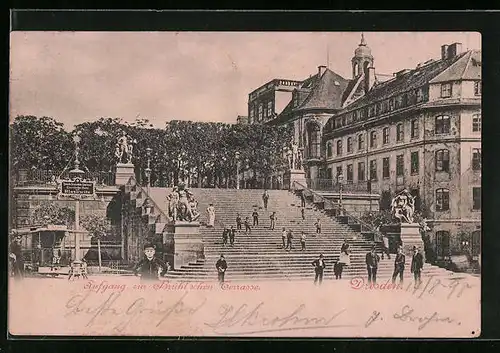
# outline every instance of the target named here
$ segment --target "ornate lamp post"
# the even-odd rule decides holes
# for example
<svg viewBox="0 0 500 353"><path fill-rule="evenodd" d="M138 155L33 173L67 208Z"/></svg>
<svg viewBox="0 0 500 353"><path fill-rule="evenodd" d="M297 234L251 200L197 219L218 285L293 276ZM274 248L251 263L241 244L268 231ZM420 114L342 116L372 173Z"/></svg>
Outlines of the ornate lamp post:
<svg viewBox="0 0 500 353"><path fill-rule="evenodd" d="M236 164L236 189L239 189L239 166L240 160L239 162L240 156L240 152L237 151L235 154Z"/></svg>
<svg viewBox="0 0 500 353"><path fill-rule="evenodd" d="M77 132L73 138L73 140L75 144L75 154L74 169L69 172L70 173L70 177L75 178L81 177L85 172L84 171L79 169L80 163L79 158L78 160L79 154L79 143L81 142L81 138Z"/></svg>
<svg viewBox="0 0 500 353"><path fill-rule="evenodd" d="M342 195L344 178L343 174L339 174L338 176L339 188L339 200L340 212L342 216L343 214L343 204Z"/></svg>
<svg viewBox="0 0 500 353"><path fill-rule="evenodd" d="M147 180L147 189L148 197L150 194L150 189L151 173L150 162L152 149L148 147L147 149L146 147L147 163L147 167L145 170L145 172Z"/></svg>

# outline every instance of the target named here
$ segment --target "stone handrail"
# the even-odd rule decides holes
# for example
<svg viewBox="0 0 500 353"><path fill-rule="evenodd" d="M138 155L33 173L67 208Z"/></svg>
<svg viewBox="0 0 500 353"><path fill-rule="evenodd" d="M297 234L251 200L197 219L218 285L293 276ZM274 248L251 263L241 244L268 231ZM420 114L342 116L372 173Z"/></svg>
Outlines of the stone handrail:
<svg viewBox="0 0 500 353"><path fill-rule="evenodd" d="M350 213L343 207L338 204L334 206L341 211L343 216L345 216L352 220L361 225L361 229L363 230L363 228L374 234L374 242L382 242L382 237L383 237L381 232L375 229L370 225L362 221L357 217ZM293 181L292 190L296 190L295 184L299 185L302 190L306 190L319 199L323 202L332 202L321 195L310 189L308 187L297 181Z"/></svg>

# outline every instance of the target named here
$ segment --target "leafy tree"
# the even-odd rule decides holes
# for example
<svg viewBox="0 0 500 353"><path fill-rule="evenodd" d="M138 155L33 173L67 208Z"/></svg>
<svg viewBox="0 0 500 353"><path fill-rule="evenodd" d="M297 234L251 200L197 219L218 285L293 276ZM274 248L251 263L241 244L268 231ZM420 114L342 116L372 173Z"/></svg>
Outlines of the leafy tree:
<svg viewBox="0 0 500 353"><path fill-rule="evenodd" d="M45 225L49 224L56 225L64 225L69 227L74 222L75 218L75 213L74 209L68 207L62 206L58 203L51 201L42 201L33 211L31 218L31 225Z"/></svg>
<svg viewBox="0 0 500 353"><path fill-rule="evenodd" d="M91 213L83 216L80 220L80 224L84 229L88 231L91 237L97 241L98 249L98 253L99 271L101 271L102 264L101 249L101 241L107 236L110 224L108 218L103 214L95 213Z"/></svg>

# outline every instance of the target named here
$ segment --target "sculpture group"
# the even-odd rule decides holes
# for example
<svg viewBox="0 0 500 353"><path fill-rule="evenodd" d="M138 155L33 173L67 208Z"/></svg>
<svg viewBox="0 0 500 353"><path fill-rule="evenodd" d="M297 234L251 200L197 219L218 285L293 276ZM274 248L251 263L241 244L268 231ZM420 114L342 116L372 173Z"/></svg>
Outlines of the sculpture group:
<svg viewBox="0 0 500 353"><path fill-rule="evenodd" d="M411 194L406 188L404 190L397 194L392 201L392 212L394 217L400 220L401 223L413 223L413 216L415 209L415 197L411 195Z"/></svg>
<svg viewBox="0 0 500 353"><path fill-rule="evenodd" d="M288 161L290 169L301 170L302 168L302 151L295 142L292 145L291 152L288 156Z"/></svg>
<svg viewBox="0 0 500 353"><path fill-rule="evenodd" d="M167 196L168 212L171 221L185 221L190 222L195 221L201 216L197 209L198 204L192 193L186 188L184 183L180 183L179 186L174 187L171 193Z"/></svg>

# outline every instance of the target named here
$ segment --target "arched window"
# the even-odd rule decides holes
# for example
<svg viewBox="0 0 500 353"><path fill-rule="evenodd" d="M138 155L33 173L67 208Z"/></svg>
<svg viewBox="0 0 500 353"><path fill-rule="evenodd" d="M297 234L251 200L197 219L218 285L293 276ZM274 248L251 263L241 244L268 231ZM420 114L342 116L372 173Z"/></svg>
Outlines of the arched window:
<svg viewBox="0 0 500 353"><path fill-rule="evenodd" d="M377 135L376 131L371 131L370 134L370 147L372 148L376 148L377 146Z"/></svg>
<svg viewBox="0 0 500 353"><path fill-rule="evenodd" d="M450 160L449 154L449 150L445 149L441 150L437 150L435 153L435 169L436 171L440 171L449 172L449 158Z"/></svg>
<svg viewBox="0 0 500 353"><path fill-rule="evenodd" d="M436 254L438 259L445 259L449 257L450 255L450 236L448 231L437 231L436 234Z"/></svg>
<svg viewBox="0 0 500 353"><path fill-rule="evenodd" d="M338 141L337 139L336 148L336 152L338 156L342 155L342 141L340 138Z"/></svg>
<svg viewBox="0 0 500 353"><path fill-rule="evenodd" d="M358 137L358 150L363 150L364 148L364 136L363 134L359 134Z"/></svg>
<svg viewBox="0 0 500 353"><path fill-rule="evenodd" d="M348 137L347 140L347 153L351 153L353 150L353 144L352 137Z"/></svg>
<svg viewBox="0 0 500 353"><path fill-rule="evenodd" d="M448 211L449 209L449 190L444 188L440 188L436 190L436 211Z"/></svg>
<svg viewBox="0 0 500 353"><path fill-rule="evenodd" d="M353 74L354 76L358 76L359 74L359 67L358 63L354 63L353 70Z"/></svg>
<svg viewBox="0 0 500 353"><path fill-rule="evenodd" d="M321 140L320 135L320 127L316 124L309 124L308 127L309 152L308 154L309 158L320 158L320 144Z"/></svg>
<svg viewBox="0 0 500 353"><path fill-rule="evenodd" d="M329 140L327 143L327 157L331 157L332 155L332 144Z"/></svg>

